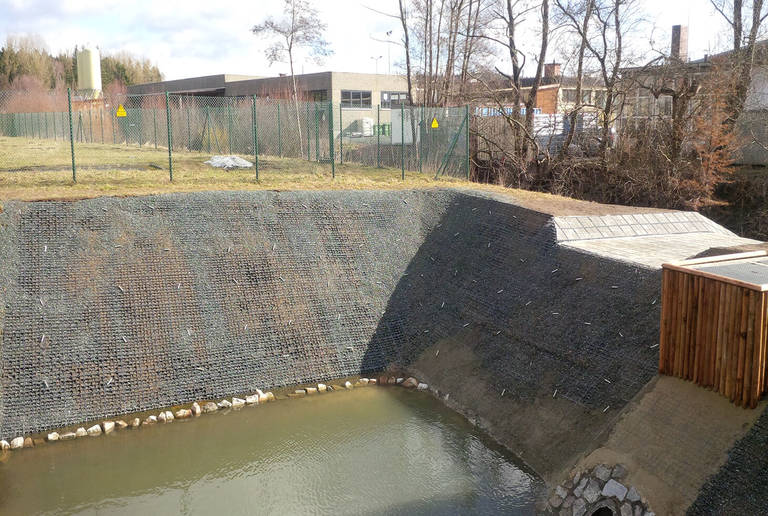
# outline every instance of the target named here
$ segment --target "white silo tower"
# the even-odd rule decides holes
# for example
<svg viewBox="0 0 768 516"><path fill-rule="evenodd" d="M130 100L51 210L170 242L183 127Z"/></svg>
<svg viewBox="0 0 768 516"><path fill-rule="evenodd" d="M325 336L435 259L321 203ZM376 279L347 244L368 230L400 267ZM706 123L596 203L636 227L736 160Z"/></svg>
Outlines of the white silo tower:
<svg viewBox="0 0 768 516"><path fill-rule="evenodd" d="M82 95L92 98L97 98L101 96L102 85L100 59L100 54L98 48L94 47L86 47L77 52L77 57L78 89Z"/></svg>

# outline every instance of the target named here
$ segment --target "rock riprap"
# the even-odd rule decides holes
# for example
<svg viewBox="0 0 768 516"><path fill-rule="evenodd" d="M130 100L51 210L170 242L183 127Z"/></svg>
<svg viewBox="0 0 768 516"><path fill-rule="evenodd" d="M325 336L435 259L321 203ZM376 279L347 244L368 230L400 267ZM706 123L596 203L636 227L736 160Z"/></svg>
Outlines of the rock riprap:
<svg viewBox="0 0 768 516"><path fill-rule="evenodd" d="M635 488L626 484L625 479L628 473L627 468L621 464L610 467L601 463L588 471L579 471L563 484L556 486L539 512L547 515L570 516L581 516L590 515L602 508L609 508L616 516L655 516L644 499L639 494Z"/></svg>

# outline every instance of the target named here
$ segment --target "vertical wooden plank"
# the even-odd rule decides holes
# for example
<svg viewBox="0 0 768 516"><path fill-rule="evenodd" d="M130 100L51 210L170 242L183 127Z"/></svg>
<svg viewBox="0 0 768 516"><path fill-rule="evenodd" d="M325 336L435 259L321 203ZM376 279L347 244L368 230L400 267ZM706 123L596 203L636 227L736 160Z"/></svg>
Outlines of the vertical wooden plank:
<svg viewBox="0 0 768 516"><path fill-rule="evenodd" d="M759 389L758 397L762 396L767 391L766 378L766 367L768 359L768 292L760 292L760 321L759 326L760 330L759 349L759 358L757 382Z"/></svg>
<svg viewBox="0 0 768 516"><path fill-rule="evenodd" d="M722 386L721 382L722 376L722 368L724 344L726 299L726 285L722 282L717 282L718 286L717 315L715 371L715 376L713 385L713 389L718 392L722 392Z"/></svg>
<svg viewBox="0 0 768 516"><path fill-rule="evenodd" d="M678 273L675 271L670 271L670 277L669 281L670 293L669 299L670 307L670 325L668 339L668 351L666 356L667 366L667 374L674 375L674 369L677 344L677 333L679 324L677 316L678 310L678 302L681 294L678 288Z"/></svg>
<svg viewBox="0 0 768 516"><path fill-rule="evenodd" d="M709 387L712 385L711 376L713 357L712 349L714 340L713 335L712 305L713 305L715 282L710 279L705 279L704 282L702 305L702 334L703 346L701 370L699 384L705 387Z"/></svg>
<svg viewBox="0 0 768 516"><path fill-rule="evenodd" d="M690 297L690 287L693 277L687 274L683 274L683 286L684 292L681 315L681 331L679 373L680 377L685 379L687 370L687 360L689 336L689 319Z"/></svg>
<svg viewBox="0 0 768 516"><path fill-rule="evenodd" d="M688 284L691 276L684 274L680 274L680 278L678 281L680 285L680 297L677 304L679 310L678 315L677 346L675 350L675 376L682 378L685 374L683 364L685 360L685 333L688 320L687 316L688 298Z"/></svg>
<svg viewBox="0 0 768 516"><path fill-rule="evenodd" d="M711 388L715 386L715 371L717 356L717 324L719 311L718 307L721 282L709 280L710 287L709 292L709 310L708 314L709 334L709 348L708 371L708 379L707 386Z"/></svg>
<svg viewBox="0 0 768 516"><path fill-rule="evenodd" d="M756 309L758 294L756 291L747 290L747 316L743 373L743 386L741 392L741 406L748 407L752 405L753 379L753 367L755 330L754 326L756 317Z"/></svg>
<svg viewBox="0 0 768 516"><path fill-rule="evenodd" d="M748 314L748 304L749 294L747 289L739 288L739 303L738 326L737 334L734 343L737 348L735 366L736 366L733 389L731 393L731 398L737 405L741 405L741 392L743 388L744 370L744 365L746 349L746 337Z"/></svg>
<svg viewBox="0 0 768 516"><path fill-rule="evenodd" d="M693 342L694 347L693 372L692 380L701 386L703 377L702 371L706 353L706 344L704 328L704 323L705 299L704 295L705 279L702 277L696 277L695 322L695 326Z"/></svg>
<svg viewBox="0 0 768 516"><path fill-rule="evenodd" d="M725 375L723 393L726 397L730 398L731 396L734 378L733 363L733 343L736 332L734 329L736 325L735 317L737 312L736 307L738 291L734 286L729 284L727 288L726 331L725 329L724 344L725 348L724 350L723 371Z"/></svg>

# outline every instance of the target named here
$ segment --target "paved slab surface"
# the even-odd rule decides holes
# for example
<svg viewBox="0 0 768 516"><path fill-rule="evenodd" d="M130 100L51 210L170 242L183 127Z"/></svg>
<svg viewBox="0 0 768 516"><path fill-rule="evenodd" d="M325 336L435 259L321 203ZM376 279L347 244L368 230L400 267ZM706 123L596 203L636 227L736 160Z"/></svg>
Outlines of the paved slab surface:
<svg viewBox="0 0 768 516"><path fill-rule="evenodd" d="M634 237L612 238L560 242L562 246L583 251L595 255L612 259L630 262L647 268L658 269L664 263L674 261L684 260L713 247L727 247L757 243L757 241L739 237L733 234L713 233L695 233Z"/></svg>
<svg viewBox="0 0 768 516"><path fill-rule="evenodd" d="M557 239L562 246L580 250L598 256L623 261L654 269L660 268L663 263L686 259L714 247L732 247L759 243L758 241L739 237L730 231L698 213L694 212L667 211L652 213L634 213L607 215L558 216L553 218Z"/></svg>
<svg viewBox="0 0 768 516"><path fill-rule="evenodd" d="M559 216L554 219L558 240L565 241L622 237L700 233L715 233L733 235L730 231L696 212L667 211L655 213L632 213L612 215L584 216Z"/></svg>

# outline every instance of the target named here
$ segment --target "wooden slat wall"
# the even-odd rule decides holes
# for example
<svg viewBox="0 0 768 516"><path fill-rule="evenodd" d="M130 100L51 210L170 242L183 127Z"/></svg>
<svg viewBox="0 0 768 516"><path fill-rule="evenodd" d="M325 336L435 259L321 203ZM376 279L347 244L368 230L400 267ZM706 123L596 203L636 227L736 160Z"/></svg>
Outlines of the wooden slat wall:
<svg viewBox="0 0 768 516"><path fill-rule="evenodd" d="M754 408L768 388L766 378L768 302L768 292L750 289L744 286L664 267L662 275L662 306L659 367L660 373L679 377L720 392L739 406Z"/></svg>

